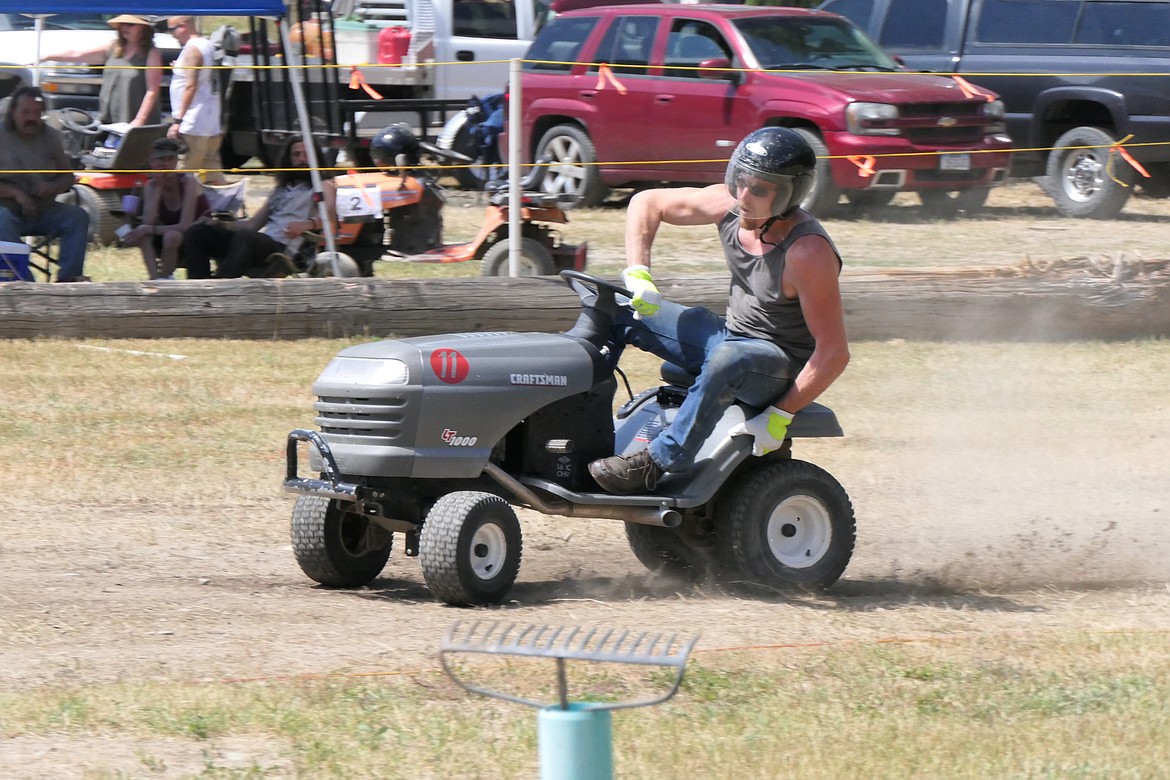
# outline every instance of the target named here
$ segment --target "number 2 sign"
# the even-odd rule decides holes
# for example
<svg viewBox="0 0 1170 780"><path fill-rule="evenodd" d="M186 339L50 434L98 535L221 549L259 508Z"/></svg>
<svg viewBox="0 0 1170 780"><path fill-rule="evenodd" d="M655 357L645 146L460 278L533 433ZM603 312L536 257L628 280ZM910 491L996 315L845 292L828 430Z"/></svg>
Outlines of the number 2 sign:
<svg viewBox="0 0 1170 780"><path fill-rule="evenodd" d="M382 218L383 214L381 195L379 188L376 183L363 186L341 186L336 189L336 212L340 221L358 222L365 221L374 221Z"/></svg>

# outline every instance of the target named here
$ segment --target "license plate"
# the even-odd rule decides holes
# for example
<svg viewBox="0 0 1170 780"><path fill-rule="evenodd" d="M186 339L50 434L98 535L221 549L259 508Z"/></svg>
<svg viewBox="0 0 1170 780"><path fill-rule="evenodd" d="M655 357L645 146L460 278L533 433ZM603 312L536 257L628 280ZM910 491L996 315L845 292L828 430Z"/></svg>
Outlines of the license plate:
<svg viewBox="0 0 1170 780"><path fill-rule="evenodd" d="M959 154L946 154L940 155L940 169L945 170L966 171L971 169L970 156L967 152Z"/></svg>

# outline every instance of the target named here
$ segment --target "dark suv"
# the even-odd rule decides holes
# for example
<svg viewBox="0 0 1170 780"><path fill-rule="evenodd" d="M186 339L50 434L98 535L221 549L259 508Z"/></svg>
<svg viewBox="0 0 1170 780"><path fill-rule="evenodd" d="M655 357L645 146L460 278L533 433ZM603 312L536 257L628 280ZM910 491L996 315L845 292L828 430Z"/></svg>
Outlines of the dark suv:
<svg viewBox="0 0 1170 780"><path fill-rule="evenodd" d="M849 17L911 68L963 74L967 80L998 92L1006 103L1008 131L1016 146L1027 151L1013 154L1013 175L1038 176L1063 215L1103 218L1117 215L1137 183L1150 196L1170 196L1170 0L1125 1L1109 0L829 0L820 7ZM1129 151L1152 176L1143 178L1109 146L1132 133Z"/></svg>
<svg viewBox="0 0 1170 780"><path fill-rule="evenodd" d="M522 77L522 146L526 161L549 157L556 161L545 178L546 190L577 194L583 206L601 202L610 187L661 183L709 183L721 181L730 152L748 132L766 125L792 126L807 138L819 157L816 183L804 205L823 215L844 197L853 204L885 204L898 191L916 191L925 205L942 213L981 207L991 186L1006 178L1010 140L1003 134L1002 105L994 95L943 76L909 73L842 16L803 9L706 5L655 4L601 7L564 13L540 33L526 55Z"/></svg>

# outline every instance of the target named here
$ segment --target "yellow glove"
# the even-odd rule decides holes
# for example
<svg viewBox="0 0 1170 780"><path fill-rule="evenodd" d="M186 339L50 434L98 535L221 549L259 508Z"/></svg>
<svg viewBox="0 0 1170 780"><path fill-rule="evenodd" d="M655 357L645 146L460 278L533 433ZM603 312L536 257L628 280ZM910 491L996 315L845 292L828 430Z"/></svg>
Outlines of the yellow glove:
<svg viewBox="0 0 1170 780"><path fill-rule="evenodd" d="M775 406L770 406L764 412L733 427L729 432L729 436L748 435L753 435L753 455L762 456L780 448L786 438L788 426L793 419L793 415Z"/></svg>
<svg viewBox="0 0 1170 780"><path fill-rule="evenodd" d="M623 285L634 294L629 303L637 318L654 316L661 309L661 295L652 280L650 269L644 265L636 265L625 268L622 273Z"/></svg>

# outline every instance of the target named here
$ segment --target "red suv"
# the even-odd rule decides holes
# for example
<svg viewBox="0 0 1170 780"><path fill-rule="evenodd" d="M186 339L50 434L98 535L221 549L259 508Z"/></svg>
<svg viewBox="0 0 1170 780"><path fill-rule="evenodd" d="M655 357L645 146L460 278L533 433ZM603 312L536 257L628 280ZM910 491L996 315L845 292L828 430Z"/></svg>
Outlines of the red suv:
<svg viewBox="0 0 1170 780"><path fill-rule="evenodd" d="M898 191L917 191L924 205L942 213L979 208L991 187L1006 178L1010 141L1003 131L1003 105L994 94L950 77L908 72L841 15L793 8L656 4L598 7L564 13L538 34L525 58L521 84L525 162L550 156L555 161L543 183L547 191L576 194L584 207L600 203L610 187L668 183L704 184L721 181L730 152L748 132L765 125L791 126L806 136L819 157L817 181L803 205L823 215L837 205L842 195L852 204L882 205Z"/></svg>

